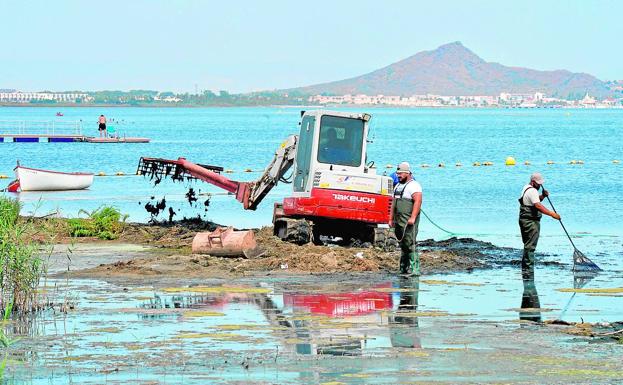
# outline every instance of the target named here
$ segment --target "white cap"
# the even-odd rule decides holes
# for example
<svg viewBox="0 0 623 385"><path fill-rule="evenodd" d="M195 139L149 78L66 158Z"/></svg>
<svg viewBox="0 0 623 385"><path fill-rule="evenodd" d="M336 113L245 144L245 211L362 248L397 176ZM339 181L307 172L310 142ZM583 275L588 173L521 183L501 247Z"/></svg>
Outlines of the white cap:
<svg viewBox="0 0 623 385"><path fill-rule="evenodd" d="M532 174L530 179L531 183L533 181L540 185L542 185L545 181L541 174L537 172L536 172Z"/></svg>
<svg viewBox="0 0 623 385"><path fill-rule="evenodd" d="M401 162L398 166L396 173L411 173L410 166L408 162Z"/></svg>

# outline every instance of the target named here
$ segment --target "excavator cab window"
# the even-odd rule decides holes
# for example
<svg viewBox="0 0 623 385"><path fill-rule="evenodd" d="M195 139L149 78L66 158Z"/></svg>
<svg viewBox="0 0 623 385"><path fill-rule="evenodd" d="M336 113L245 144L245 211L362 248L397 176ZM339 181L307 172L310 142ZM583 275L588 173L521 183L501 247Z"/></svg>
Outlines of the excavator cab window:
<svg viewBox="0 0 623 385"><path fill-rule="evenodd" d="M326 115L323 115L321 119L318 152L318 161L322 163L329 164L357 167L361 165L364 128L364 120Z"/></svg>

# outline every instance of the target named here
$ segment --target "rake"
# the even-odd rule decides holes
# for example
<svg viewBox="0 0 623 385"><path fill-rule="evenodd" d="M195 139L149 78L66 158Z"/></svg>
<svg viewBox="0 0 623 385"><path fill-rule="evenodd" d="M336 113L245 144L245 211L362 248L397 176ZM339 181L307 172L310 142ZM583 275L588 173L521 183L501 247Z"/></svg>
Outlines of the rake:
<svg viewBox="0 0 623 385"><path fill-rule="evenodd" d="M573 272L597 272L602 270L602 269L582 253L575 245L563 223L561 219L559 221L564 231L572 245L574 249L573 256ZM558 213L557 212L552 202L547 195L547 199L552 208L554 212Z"/></svg>

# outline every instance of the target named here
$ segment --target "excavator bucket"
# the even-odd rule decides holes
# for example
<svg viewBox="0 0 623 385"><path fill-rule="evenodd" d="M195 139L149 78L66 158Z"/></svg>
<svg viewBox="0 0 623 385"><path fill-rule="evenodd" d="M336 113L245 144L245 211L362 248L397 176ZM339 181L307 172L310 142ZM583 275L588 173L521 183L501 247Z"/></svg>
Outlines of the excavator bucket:
<svg viewBox="0 0 623 385"><path fill-rule="evenodd" d="M141 157L137 169L137 175L142 175L148 178L157 186L163 179L168 177L175 182L182 182L190 180L201 180L216 186L227 191L235 196L237 200L243 204L244 209L255 210L267 194L279 181L288 182L284 175L293 165L296 152L297 137L291 134L281 145L275 153L272 161L266 168L258 180L251 182L244 182L232 180L222 175L223 167L193 163L181 157L176 160Z"/></svg>
<svg viewBox="0 0 623 385"><path fill-rule="evenodd" d="M249 209L251 205L249 201L250 188L251 184L247 182L239 182L228 178L220 174L223 170L222 167L200 164L196 164L188 161L184 158L179 158L176 160L142 157L139 162L137 169L137 175L142 175L149 179L156 185L167 177L176 182L199 180L209 183L225 190L234 195L236 199L242 203L245 209Z"/></svg>
<svg viewBox="0 0 623 385"><path fill-rule="evenodd" d="M192 252L196 254L208 254L216 256L239 256L252 257L257 256L257 246L254 233L249 230L241 231L237 231L230 227L225 228L220 227L215 230L210 232L199 232L194 238L192 244Z"/></svg>
<svg viewBox="0 0 623 385"><path fill-rule="evenodd" d="M193 180L199 178L187 170L184 166L184 159L173 160L167 159L141 157L137 169L137 175L142 175L148 177L157 184L163 179L169 177L174 181L178 181ZM210 165L196 164L206 170L219 174L225 169L223 167Z"/></svg>

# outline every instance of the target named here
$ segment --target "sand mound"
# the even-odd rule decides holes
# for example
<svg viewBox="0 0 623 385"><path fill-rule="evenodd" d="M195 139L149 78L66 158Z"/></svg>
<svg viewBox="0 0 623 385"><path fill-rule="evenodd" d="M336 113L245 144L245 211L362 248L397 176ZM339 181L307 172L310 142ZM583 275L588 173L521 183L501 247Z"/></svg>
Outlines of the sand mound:
<svg viewBox="0 0 623 385"><path fill-rule="evenodd" d="M321 246L310 244L300 246L285 242L272 235L272 227L265 227L256 231L257 244L265 253L255 258L234 258L190 254L189 246L196 231L180 225L166 226L149 226L142 225L131 227L121 238L126 242L132 240L158 246L161 250L123 262L103 264L94 268L71 273L76 276L95 277L99 276L137 278L154 275L173 277L227 277L254 274L287 274L397 271L400 252L389 252L376 248L364 248L344 247L335 245ZM485 266L472 255L462 255L454 251L444 251L437 250L421 252L422 272L467 270Z"/></svg>

